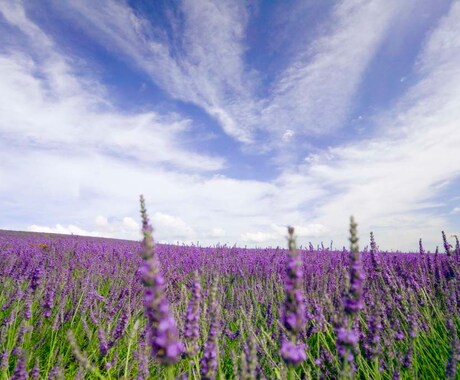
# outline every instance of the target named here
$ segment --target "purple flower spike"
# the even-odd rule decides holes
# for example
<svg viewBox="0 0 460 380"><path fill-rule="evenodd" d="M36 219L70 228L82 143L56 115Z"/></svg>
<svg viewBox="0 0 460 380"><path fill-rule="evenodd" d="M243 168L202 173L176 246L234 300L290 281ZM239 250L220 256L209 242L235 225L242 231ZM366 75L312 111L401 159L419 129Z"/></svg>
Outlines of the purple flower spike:
<svg viewBox="0 0 460 380"><path fill-rule="evenodd" d="M340 327L336 328L336 341L337 349L343 365L343 377L352 377L352 373L355 369L354 356L357 349L357 345L359 341L359 333L356 324L358 313L363 309L363 302L362 297L364 276L362 272L358 243L357 226L352 216L350 222L350 286L343 300L345 316Z"/></svg>
<svg viewBox="0 0 460 380"><path fill-rule="evenodd" d="M126 329L126 327L128 323L129 317L129 313L125 310L121 315L120 317L113 336L113 341L112 339L111 345L114 345L116 341L122 337Z"/></svg>
<svg viewBox="0 0 460 380"><path fill-rule="evenodd" d="M152 350L152 355L163 364L168 365L173 364L179 360L181 355L184 351L183 343L179 340L179 336L175 320L171 313L168 302L165 296L164 280L160 272L160 268L159 261L155 252L152 234L153 230L149 223L144 198L140 197L143 238L142 247L142 256L144 261L140 269L140 271L145 289L143 301L144 309L147 319L147 328L149 332L150 345Z"/></svg>
<svg viewBox="0 0 460 380"><path fill-rule="evenodd" d="M108 342L107 342L105 333L103 329L101 327L98 331L99 347L99 352L101 357L105 357L107 355L109 348Z"/></svg>
<svg viewBox="0 0 460 380"><path fill-rule="evenodd" d="M353 218L351 218L350 231L351 236L350 239L351 244L350 255L350 286L348 294L344 300L345 313L351 317L354 317L363 308L362 295L363 292L362 287L364 279L364 275L362 271L358 244L357 229L357 224L355 223Z"/></svg>
<svg viewBox="0 0 460 380"><path fill-rule="evenodd" d="M43 314L45 318L50 318L51 316L54 305L55 287L56 286L50 285L52 286L48 286L44 299L43 308Z"/></svg>
<svg viewBox="0 0 460 380"><path fill-rule="evenodd" d="M422 239L420 237L419 242L419 251L420 255L424 255L425 253L425 251L423 245Z"/></svg>
<svg viewBox="0 0 460 380"><path fill-rule="evenodd" d="M200 312L201 290L201 286L198 273L196 270L194 273L194 278L192 284L192 293L191 298L189 302L186 315L185 332L185 336L187 339L189 344L188 351L189 355L194 356L198 349L198 340L200 335L199 324Z"/></svg>
<svg viewBox="0 0 460 380"><path fill-rule="evenodd" d="M446 379L456 380L457 366L460 359L460 341L458 337L457 330L454 322L450 318L447 322L447 328L451 338L449 353L449 356L446 368Z"/></svg>
<svg viewBox="0 0 460 380"><path fill-rule="evenodd" d="M30 282L30 286L33 291L34 293L39 286L40 286L42 277L43 275L43 270L41 266L37 266L32 273Z"/></svg>
<svg viewBox="0 0 460 380"><path fill-rule="evenodd" d="M14 370L13 375L10 380L23 380L27 379L28 376L26 368L25 355L24 351L20 350L17 355L18 355L18 358L16 366Z"/></svg>
<svg viewBox="0 0 460 380"><path fill-rule="evenodd" d="M281 345L280 353L286 363L294 365L298 365L305 361L307 357L305 351L306 345L302 343L300 344L295 344L288 340L284 339Z"/></svg>
<svg viewBox="0 0 460 380"><path fill-rule="evenodd" d="M298 334L305 328L305 305L302 290L303 273L302 262L296 248L296 244L293 227L288 227L288 242L289 252L287 260L287 270L285 284L285 293L286 297L283 307L281 322L288 334L288 339L282 338L280 353L286 363L297 365L303 361L306 356L305 351L305 345L297 345ZM303 350L303 354L299 353Z"/></svg>
<svg viewBox="0 0 460 380"><path fill-rule="evenodd" d="M377 244L376 244L373 232L370 232L370 248L371 260L373 267L376 272L380 272L381 270L381 263L378 256L377 255Z"/></svg>
<svg viewBox="0 0 460 380"><path fill-rule="evenodd" d="M209 315L210 323L210 328L207 340L204 346L204 352L200 362L200 370L202 379L212 380L216 378L218 365L217 356L217 344L218 334L220 330L219 309L219 305L217 301L217 287L215 283L211 289Z"/></svg>
<svg viewBox="0 0 460 380"><path fill-rule="evenodd" d="M39 361L37 358L35 365L30 372L30 378L33 380L38 380L40 376L40 370Z"/></svg>
<svg viewBox="0 0 460 380"><path fill-rule="evenodd" d="M447 238L444 231L442 231L442 235L444 248L447 255L447 256L451 256L452 252L451 251L452 246L448 243Z"/></svg>

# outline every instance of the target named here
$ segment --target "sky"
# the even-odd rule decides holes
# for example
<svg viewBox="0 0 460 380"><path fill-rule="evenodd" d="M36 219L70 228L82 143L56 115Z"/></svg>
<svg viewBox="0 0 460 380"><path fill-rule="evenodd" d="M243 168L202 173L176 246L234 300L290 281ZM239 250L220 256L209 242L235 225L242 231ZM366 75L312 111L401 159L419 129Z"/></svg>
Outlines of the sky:
<svg viewBox="0 0 460 380"><path fill-rule="evenodd" d="M140 239L139 195L144 193L157 242L215 244L264 247L286 245L286 225L295 226L299 245L318 244L347 246L349 215L357 219L361 247L367 246L371 230L381 250L417 250L420 237L429 251L442 244L441 229L450 237L460 231L460 2L443 0L242 1L238 0L127 1L91 0L0 0L0 228Z"/></svg>

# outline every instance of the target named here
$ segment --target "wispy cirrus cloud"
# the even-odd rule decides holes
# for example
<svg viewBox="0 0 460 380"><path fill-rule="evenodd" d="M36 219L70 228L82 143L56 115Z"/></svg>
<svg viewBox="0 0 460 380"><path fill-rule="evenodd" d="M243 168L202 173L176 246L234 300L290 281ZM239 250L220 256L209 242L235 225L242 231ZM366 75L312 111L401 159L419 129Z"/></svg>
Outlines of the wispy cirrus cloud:
<svg viewBox="0 0 460 380"><path fill-rule="evenodd" d="M252 138L250 120L256 111L256 105L254 104L250 77L246 71L243 56L245 52L244 39L248 12L242 2L202 0L196 1L182 1L178 3L177 14L169 13L169 22L174 34L170 36L124 3L109 0L96 3L88 1L74 1L65 5L66 15L77 22L90 25L88 31L105 44L128 57L139 67L151 76L152 80L174 98L200 106L220 123L226 133L240 141L249 142Z"/></svg>
<svg viewBox="0 0 460 380"><path fill-rule="evenodd" d="M297 46L297 52L287 67L276 80L272 92L262 113L265 125L277 135L283 135L287 127L298 135L326 135L343 127L347 116L353 111L355 97L367 68L387 34L388 30L397 18L409 16L413 2L385 1L379 0L367 1L347 0L336 4L326 22L319 29L317 38L310 44Z"/></svg>
<svg viewBox="0 0 460 380"><path fill-rule="evenodd" d="M103 154L116 154L127 159L137 160L142 164L158 163L175 165L183 170L214 170L222 168L224 164L224 159L193 152L182 147L179 136L189 128L191 121L172 114L160 114L154 111L132 114L115 109L110 103L108 94L103 85L90 76L79 76L72 68L73 63L71 59L62 55L48 36L28 18L23 8L17 3L3 4L0 9L6 20L22 32L17 38L27 38L28 50L24 50L20 43L0 56L0 111L2 116L0 122L0 133L3 139L12 144L25 145L35 148L60 150L68 153L79 154L96 150Z"/></svg>
<svg viewBox="0 0 460 380"><path fill-rule="evenodd" d="M409 239L415 242L419 237L426 237L432 244L439 239L439 229L452 227L446 214L436 210L444 202L436 198L440 190L439 184L449 183L460 175L460 156L454 153L460 143L460 70L456 62L460 62L460 4L454 3L449 12L427 38L417 60L415 68L416 81L392 109L378 118L376 122L379 135L371 139L332 148L316 160L309 160L301 171L306 178L330 191L322 197L316 211L316 221L327 224L334 230L344 230L348 215L355 214L363 225L379 230L383 241L399 241L401 246Z"/></svg>
<svg viewBox="0 0 460 380"><path fill-rule="evenodd" d="M286 67L273 78L269 96L259 96L261 83L257 73L245 63L247 22L251 14L244 2L201 0L179 2L177 13L171 13L168 20L171 31L168 33L122 2L105 1L96 4L83 1L67 3L67 15L80 23L86 23L92 27L86 29L103 43L130 58L139 67L151 76L152 80L176 99L197 104L217 120L228 135L244 143L260 143L260 135L265 138L263 149L284 146L292 135L318 135L327 134L343 127L343 122L353 109L353 101L366 69L386 35L389 27L396 19L406 17L410 12L414 2L404 2L375 0L368 2L348 0L336 5L326 23L316 31L318 36L311 45L305 45L304 39L299 37L295 57L286 57ZM309 25L305 25L304 33L310 32Z"/></svg>

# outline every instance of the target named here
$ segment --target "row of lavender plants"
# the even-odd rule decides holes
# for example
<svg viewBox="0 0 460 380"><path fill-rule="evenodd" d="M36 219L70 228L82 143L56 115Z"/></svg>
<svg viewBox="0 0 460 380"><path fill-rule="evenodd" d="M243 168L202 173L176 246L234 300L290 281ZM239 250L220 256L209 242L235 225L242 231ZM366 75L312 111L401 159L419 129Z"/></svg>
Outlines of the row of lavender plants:
<svg viewBox="0 0 460 380"><path fill-rule="evenodd" d="M0 232L0 379L157 379L324 379L347 378L386 379L455 379L460 352L459 335L460 290L459 285L460 248L457 240L453 249L443 233L445 253L426 253L421 242L418 253L380 252L372 234L369 248L361 253L358 248L357 226L353 220L350 225L350 249L332 250L296 249L294 228L288 229L288 249L246 249L222 246L204 248L196 246L155 245L143 200L141 206L144 239L141 244L129 241L5 232Z"/></svg>

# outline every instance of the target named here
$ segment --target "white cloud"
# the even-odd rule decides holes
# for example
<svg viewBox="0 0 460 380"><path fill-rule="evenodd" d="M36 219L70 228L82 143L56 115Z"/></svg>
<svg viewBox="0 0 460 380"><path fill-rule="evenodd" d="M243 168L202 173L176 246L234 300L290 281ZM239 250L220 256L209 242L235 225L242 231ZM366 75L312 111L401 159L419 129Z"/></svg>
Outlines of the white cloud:
<svg viewBox="0 0 460 380"><path fill-rule="evenodd" d="M170 38L159 28L121 2L101 1L96 3L89 1L75 1L58 5L65 15L75 22L84 24L86 31L98 39L103 45L122 53L130 59L173 97L182 101L195 103L220 122L226 133L239 140L247 142L251 140L251 132L243 118L252 114L255 107L251 94L250 79L244 69L243 55L245 51L243 42L248 15L243 3L232 1L197 0L199 1L180 1L178 9L183 22L178 22L171 13L170 20L174 35Z"/></svg>
<svg viewBox="0 0 460 380"><path fill-rule="evenodd" d="M451 212L451 214L459 214L460 212L460 207L454 207Z"/></svg>
<svg viewBox="0 0 460 380"><path fill-rule="evenodd" d="M198 105L219 122L226 133L241 142L251 143L251 149L264 150L281 147L295 135L324 134L337 130L352 109L354 97L367 67L387 34L391 24L411 16L415 1L402 2L395 0L374 0L367 2L347 0L336 5L327 21L317 32L318 36L312 45L305 46L302 38L294 38L297 54L288 59L287 67L276 74L269 96L261 96L259 74L249 68L245 62L247 43L246 29L251 15L243 1L215 1L211 0L181 1L175 12L170 12L168 20L171 32L166 32L161 26L153 24L125 3L105 0L100 2L74 1L55 5L67 19L82 25L84 30L110 49L122 54L150 76L154 82L175 98ZM259 136L271 139L260 146ZM298 33L307 33L307 25L303 24Z"/></svg>
<svg viewBox="0 0 460 380"><path fill-rule="evenodd" d="M108 219L106 217L99 215L95 218L95 222L96 226L107 226L108 224Z"/></svg>
<svg viewBox="0 0 460 380"><path fill-rule="evenodd" d="M135 231L139 231L140 227L140 224L130 217L124 217L123 220L123 225L127 228Z"/></svg>
<svg viewBox="0 0 460 380"><path fill-rule="evenodd" d="M452 154L460 144L460 70L456 63L460 61L460 4L455 3L448 14L428 38L418 60L418 71L419 81L404 95L396 106L379 120L380 135L372 139L330 149L334 157L330 160L312 159L300 172L323 189L331 188L329 195L324 195L316 208L315 220L328 226L334 231L345 231L348 216L354 214L365 230L376 229L383 246L395 248L415 246L418 237L425 237L433 245L439 241L439 231L449 226L449 220L445 217L433 215L433 200L439 192L441 185L457 177L460 172L460 155Z"/></svg>
<svg viewBox="0 0 460 380"><path fill-rule="evenodd" d="M287 130L286 130L282 136L282 138L283 142L287 142L291 141L295 134L295 132L293 130L289 129Z"/></svg>
<svg viewBox="0 0 460 380"><path fill-rule="evenodd" d="M2 4L0 10L9 22L18 27L28 38L30 45L30 54L23 52L19 46L14 50L0 55L0 132L10 143L84 154L88 151L99 151L103 154L115 153L126 158L137 160L144 164L172 164L184 170L216 170L222 168L224 164L223 159L193 152L182 147L180 141L183 132L189 128L190 122L175 115L163 115L153 112L147 112L135 114L125 114L114 109L107 100L106 90L94 79L77 75L72 68L73 62L59 53L51 40L26 17L22 8L12 3L8 5Z"/></svg>
<svg viewBox="0 0 460 380"><path fill-rule="evenodd" d="M266 243L271 241L277 238L278 236L272 233L264 232L258 231L260 232L248 232L241 234L240 238L242 242L255 243Z"/></svg>
<svg viewBox="0 0 460 380"><path fill-rule="evenodd" d="M73 235L88 236L100 236L98 232L94 231L87 231L78 227L74 225L63 226L58 224L54 227L43 226L35 225L28 226L28 230L32 232L52 233L61 234Z"/></svg>
<svg viewBox="0 0 460 380"><path fill-rule="evenodd" d="M286 125L295 132L306 134L326 134L338 129L352 109L352 102L365 71L392 23L399 17L409 16L412 2L403 2L392 0L377 0L364 2L353 0L346 0L336 4L332 14L319 37L309 46L298 46L298 54L278 79L275 85L267 107L263 111L263 118L267 127L272 129L275 135L282 134Z"/></svg>
<svg viewBox="0 0 460 380"><path fill-rule="evenodd" d="M211 237L216 238L221 238L226 236L226 231L224 229L220 228L213 228L210 233Z"/></svg>
<svg viewBox="0 0 460 380"><path fill-rule="evenodd" d="M264 231L248 232L243 233L239 236L242 242L277 245L283 244L287 236L287 227L275 224L271 224L269 228L266 228ZM299 242L304 239L309 238L317 238L327 236L328 230L324 225L318 224L311 224L309 225L297 225L293 226L295 230L295 235Z"/></svg>
<svg viewBox="0 0 460 380"><path fill-rule="evenodd" d="M169 238L175 240L189 239L193 239L196 235L194 230L186 223L180 218L164 213L156 212L152 218L152 222L158 232L159 238L163 240Z"/></svg>

